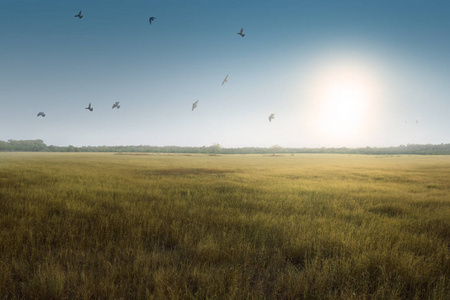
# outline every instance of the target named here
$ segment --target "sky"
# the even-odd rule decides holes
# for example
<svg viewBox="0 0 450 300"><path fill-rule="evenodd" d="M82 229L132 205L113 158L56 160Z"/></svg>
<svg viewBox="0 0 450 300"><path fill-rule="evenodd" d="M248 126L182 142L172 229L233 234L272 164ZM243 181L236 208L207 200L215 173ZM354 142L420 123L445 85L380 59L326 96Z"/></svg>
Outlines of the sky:
<svg viewBox="0 0 450 300"><path fill-rule="evenodd" d="M0 0L0 100L2 115L0 119L0 140L42 139L46 144L59 146L144 145L208 146L218 142L223 147L270 147L274 145L285 147L382 147L406 144L450 144L450 2L417 0L282 0L278 1L228 0L79 0ZM111 109L115 101L120 101L120 109ZM199 106L192 112L192 103L197 100ZM92 112L85 109L90 102L94 108ZM74 17L82 9L83 19ZM228 73L228 82L222 86L222 81ZM276 118L270 122L268 118L273 112ZM237 35L242 27L246 36ZM42 110L46 117L36 117ZM157 18L150 24L150 16Z"/></svg>

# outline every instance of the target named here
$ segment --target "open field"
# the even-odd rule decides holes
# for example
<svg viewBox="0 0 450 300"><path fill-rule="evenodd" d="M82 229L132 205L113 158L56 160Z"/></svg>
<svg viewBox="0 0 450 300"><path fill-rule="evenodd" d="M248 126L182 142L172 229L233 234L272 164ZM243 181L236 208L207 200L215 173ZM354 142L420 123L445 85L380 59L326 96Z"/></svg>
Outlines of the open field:
<svg viewBox="0 0 450 300"><path fill-rule="evenodd" d="M283 156L130 155L100 154L0 153L0 299L150 299L223 298L238 299L255 298L312 299L450 299L450 156L287 155Z"/></svg>

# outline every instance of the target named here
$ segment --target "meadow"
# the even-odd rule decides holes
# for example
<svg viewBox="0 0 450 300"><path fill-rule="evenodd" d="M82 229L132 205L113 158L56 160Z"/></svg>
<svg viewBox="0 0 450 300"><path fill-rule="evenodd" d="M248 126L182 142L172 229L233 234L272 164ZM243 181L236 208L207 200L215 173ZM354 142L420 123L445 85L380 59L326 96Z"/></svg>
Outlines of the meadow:
<svg viewBox="0 0 450 300"><path fill-rule="evenodd" d="M0 153L0 299L450 299L450 156L382 156L311 154L289 155L187 155L71 153Z"/></svg>

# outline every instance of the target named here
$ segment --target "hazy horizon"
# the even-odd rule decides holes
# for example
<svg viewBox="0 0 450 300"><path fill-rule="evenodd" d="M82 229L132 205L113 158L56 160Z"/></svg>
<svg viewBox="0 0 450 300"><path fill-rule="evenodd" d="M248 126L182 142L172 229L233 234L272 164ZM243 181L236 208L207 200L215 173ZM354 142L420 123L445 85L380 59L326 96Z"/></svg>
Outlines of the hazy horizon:
<svg viewBox="0 0 450 300"><path fill-rule="evenodd" d="M207 145L196 146L176 145L162 145L142 144L104 145L83 145L77 146L72 144L62 145L55 145L46 143L46 141L41 139L27 140L20 140L10 139L16 142L35 141L42 141L47 147L51 146L64 148L67 147L87 148L94 147L149 147L168 148L172 147L179 148L209 148L218 146L217 150L218 149L244 149L249 148L264 149L279 148L279 150L284 149L329 149L347 148L348 150L364 149L368 147L374 149L381 149L400 148L405 147L405 151L409 147L419 147L418 151L424 151L423 147L430 146L436 147L442 146L446 146L450 145L450 143L428 144L404 144L388 146L373 147L369 146L353 147L342 146L338 147L285 147L281 145L276 144L269 146L253 146L231 147L224 147L219 143L215 143ZM43 150L19 150L26 152L40 152ZM8 141L4 141L0 140L0 142L10 142ZM17 151L15 150L6 150L9 151ZM53 150L49 149L50 153ZM41 145L40 143L37 144Z"/></svg>
<svg viewBox="0 0 450 300"><path fill-rule="evenodd" d="M0 119L0 141L41 139L48 145L65 146L140 145L201 147L217 143L226 148L283 146L287 148L356 147L386 147L410 144L438 144L450 142L450 38L448 34L450 6L448 2L400 1L226 1L138 0L131 3L124 1L21 1L1 0L0 35L2 42L0 77L2 84L0 95L3 115ZM111 108L115 101L120 101L120 110ZM85 109L90 102L95 109L91 112ZM192 103L197 100L199 106L192 112ZM276 118L269 123L268 117L273 112ZM242 37L237 34L242 27L246 36ZM73 17L81 10L83 19ZM222 81L228 73L228 82L222 86ZM47 115L43 118L36 115L41 111ZM157 18L149 25L150 16Z"/></svg>

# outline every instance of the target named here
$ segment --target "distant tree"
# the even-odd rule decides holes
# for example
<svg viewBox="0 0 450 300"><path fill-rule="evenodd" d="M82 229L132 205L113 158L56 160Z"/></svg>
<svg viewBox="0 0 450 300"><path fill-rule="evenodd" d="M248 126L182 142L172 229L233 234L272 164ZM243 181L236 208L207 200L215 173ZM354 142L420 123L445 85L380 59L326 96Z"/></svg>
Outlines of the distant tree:
<svg viewBox="0 0 450 300"><path fill-rule="evenodd" d="M50 152L57 152L61 151L60 148L60 147L52 145L51 145L47 147L47 150Z"/></svg>
<svg viewBox="0 0 450 300"><path fill-rule="evenodd" d="M278 145L272 145L274 146L270 146L272 147L270 148L273 155L274 157L275 153L281 153L283 149L284 148Z"/></svg>
<svg viewBox="0 0 450 300"><path fill-rule="evenodd" d="M68 152L79 152L78 148L73 146L74 145L69 145L66 150Z"/></svg>
<svg viewBox="0 0 450 300"><path fill-rule="evenodd" d="M2 141L0 141L0 152L3 151L9 151L11 150L11 146L10 143Z"/></svg>
<svg viewBox="0 0 450 300"><path fill-rule="evenodd" d="M218 154L221 148L221 145L219 143L215 143L209 147L208 148L210 154L217 155L217 152Z"/></svg>
<svg viewBox="0 0 450 300"><path fill-rule="evenodd" d="M11 148L11 151L21 151L34 152L38 152L47 151L47 147L43 140L37 139L39 140L10 140L12 139L8 140Z"/></svg>

